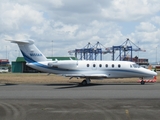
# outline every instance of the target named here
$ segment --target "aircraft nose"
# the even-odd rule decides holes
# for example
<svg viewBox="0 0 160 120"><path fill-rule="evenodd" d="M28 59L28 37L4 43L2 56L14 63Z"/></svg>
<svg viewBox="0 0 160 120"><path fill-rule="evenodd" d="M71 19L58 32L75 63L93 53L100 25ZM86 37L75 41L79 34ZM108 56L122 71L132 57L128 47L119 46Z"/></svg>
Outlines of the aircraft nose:
<svg viewBox="0 0 160 120"><path fill-rule="evenodd" d="M154 76L157 76L157 72L154 72Z"/></svg>
<svg viewBox="0 0 160 120"><path fill-rule="evenodd" d="M152 71L152 75L155 76L157 76L157 72Z"/></svg>

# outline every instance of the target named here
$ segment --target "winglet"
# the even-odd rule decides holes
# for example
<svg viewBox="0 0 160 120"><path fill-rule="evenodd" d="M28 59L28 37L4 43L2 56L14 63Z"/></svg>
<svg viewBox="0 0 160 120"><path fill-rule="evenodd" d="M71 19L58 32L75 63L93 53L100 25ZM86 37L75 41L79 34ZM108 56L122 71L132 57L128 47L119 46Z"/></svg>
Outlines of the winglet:
<svg viewBox="0 0 160 120"><path fill-rule="evenodd" d="M70 56L70 60L74 60L71 58Z"/></svg>

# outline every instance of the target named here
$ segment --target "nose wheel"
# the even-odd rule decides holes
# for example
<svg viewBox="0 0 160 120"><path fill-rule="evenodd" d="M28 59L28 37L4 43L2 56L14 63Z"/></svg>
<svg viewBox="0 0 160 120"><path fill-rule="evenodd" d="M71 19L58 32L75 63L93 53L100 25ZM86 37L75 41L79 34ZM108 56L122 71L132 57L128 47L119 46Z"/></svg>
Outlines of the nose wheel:
<svg viewBox="0 0 160 120"><path fill-rule="evenodd" d="M142 77L141 84L142 85L146 84L145 83L145 82Z"/></svg>

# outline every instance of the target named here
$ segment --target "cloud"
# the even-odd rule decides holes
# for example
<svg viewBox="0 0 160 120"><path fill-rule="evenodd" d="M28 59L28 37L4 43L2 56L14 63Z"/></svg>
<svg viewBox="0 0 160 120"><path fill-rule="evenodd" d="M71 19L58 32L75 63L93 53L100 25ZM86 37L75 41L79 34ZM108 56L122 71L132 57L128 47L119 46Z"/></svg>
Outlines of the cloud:
<svg viewBox="0 0 160 120"><path fill-rule="evenodd" d="M149 22L141 22L139 26L138 26L135 28L139 31L145 31L150 32L151 31L155 31L156 29L155 25L154 25Z"/></svg>
<svg viewBox="0 0 160 120"><path fill-rule="evenodd" d="M25 32L26 32L32 27L30 26L34 26L42 24L44 20L43 15L43 13L35 10L31 7L27 5L21 5L17 3L16 4L8 3L3 3L5 4L1 4L1 16L0 23L1 27L0 31L2 32L7 31L5 32L10 32L19 33L20 31Z"/></svg>
<svg viewBox="0 0 160 120"><path fill-rule="evenodd" d="M47 56L51 56L52 45L53 43L54 51L54 56L68 56L68 51L71 50L84 47L89 41L94 45L98 41L108 48L114 45L120 45L128 38L135 43L141 43L141 47L145 48L148 54L150 54L149 59L153 62L154 51L148 50L147 49L159 44L160 36L160 32L159 28L160 24L160 18L159 14L160 8L160 0L154 0L151 1L147 0L111 0L87 0L75 0L77 1L69 0L34 0L30 1L26 0L1 0L0 5L0 38L1 42L0 49L1 47L0 57L2 58L6 56L5 53L6 45L9 52L10 51L15 51L16 45L5 42L4 39L34 39L37 46ZM10 59L15 59L15 55L10 54ZM112 55L108 55L110 60L111 56ZM149 57L145 53L144 56Z"/></svg>
<svg viewBox="0 0 160 120"><path fill-rule="evenodd" d="M111 6L107 8L102 8L101 10L102 16L106 17L107 19L116 20L130 21L134 21L143 19L143 18L151 15L159 11L160 9L158 6L160 5L160 2L155 0L154 1L153 3L153 1L141 0L119 0L121 1L117 0L113 0Z"/></svg>
<svg viewBox="0 0 160 120"><path fill-rule="evenodd" d="M155 23L159 25L160 25L160 16L153 16L155 17L151 18L151 22Z"/></svg>

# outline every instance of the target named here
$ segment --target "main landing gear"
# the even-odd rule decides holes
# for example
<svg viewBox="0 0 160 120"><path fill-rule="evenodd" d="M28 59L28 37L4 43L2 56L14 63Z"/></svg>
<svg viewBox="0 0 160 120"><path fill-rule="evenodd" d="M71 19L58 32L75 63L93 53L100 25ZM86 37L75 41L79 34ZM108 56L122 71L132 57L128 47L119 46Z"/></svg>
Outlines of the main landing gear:
<svg viewBox="0 0 160 120"><path fill-rule="evenodd" d="M84 87L85 86L91 83L89 82L92 81L88 78L84 79L81 83Z"/></svg>
<svg viewBox="0 0 160 120"><path fill-rule="evenodd" d="M140 83L142 84L140 85L144 85L145 83L144 79L143 81L143 76L142 79Z"/></svg>

